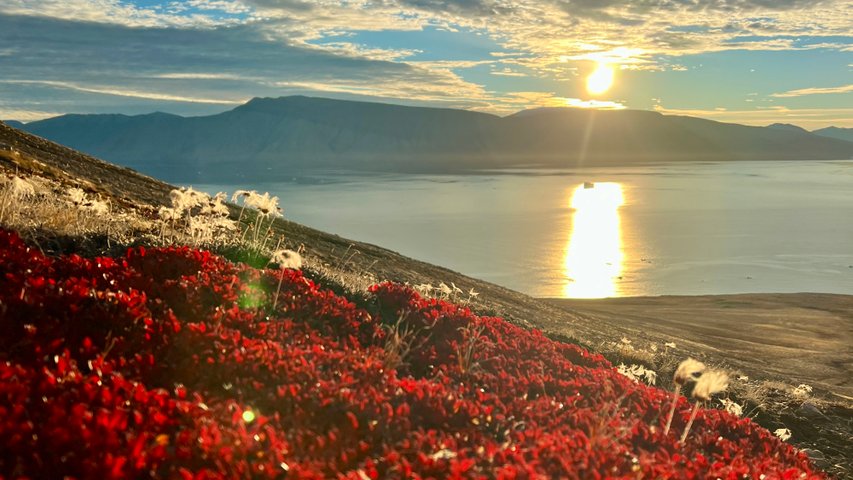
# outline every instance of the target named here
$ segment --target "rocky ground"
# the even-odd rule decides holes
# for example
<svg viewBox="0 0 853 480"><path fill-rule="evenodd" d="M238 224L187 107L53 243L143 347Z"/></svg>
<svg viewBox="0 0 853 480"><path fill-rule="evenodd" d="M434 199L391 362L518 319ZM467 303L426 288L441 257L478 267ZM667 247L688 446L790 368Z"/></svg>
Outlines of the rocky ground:
<svg viewBox="0 0 853 480"><path fill-rule="evenodd" d="M595 301L553 300L537 299L378 247L352 241L287 221L277 221L274 228L286 238L290 247L304 246L309 267L305 273L334 288L357 290L359 281L365 284L385 280L418 284L456 284L464 293L450 293L450 300L467 301L477 313L501 316L517 324L541 329L552 338L570 341L606 355L613 363L640 364L656 370L665 389L675 363L690 355L750 379L733 382L731 398L744 404L745 412L771 430L784 427L792 431L791 443L806 450L819 466L841 479L853 473L853 390L851 366L853 362L853 296L812 294L634 298ZM0 124L0 167L8 172L33 173L110 197L116 205L165 205L172 186ZM96 239L65 238L41 238L41 248L50 252L116 253L124 246L106 245ZM813 387L813 391L798 395L793 392L800 383ZM480 294L468 299L471 288Z"/></svg>

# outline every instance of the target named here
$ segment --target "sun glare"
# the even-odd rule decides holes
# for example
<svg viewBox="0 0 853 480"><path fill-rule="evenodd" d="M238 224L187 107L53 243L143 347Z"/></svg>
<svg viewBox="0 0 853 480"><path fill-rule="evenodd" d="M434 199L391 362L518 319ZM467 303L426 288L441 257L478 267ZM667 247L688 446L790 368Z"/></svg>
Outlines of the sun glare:
<svg viewBox="0 0 853 480"><path fill-rule="evenodd" d="M613 85L614 73L613 67L605 63L598 63L596 70L591 73L589 77L587 77L587 90L590 94L597 95L605 92Z"/></svg>
<svg viewBox="0 0 853 480"><path fill-rule="evenodd" d="M581 184L574 190L571 200L571 206L574 210L572 217L572 226L565 257L565 268L566 282L563 293L567 298L599 298L615 296L618 292L618 281L623 269L623 253L621 233L621 221L618 209L624 202L621 184L616 183Z"/></svg>

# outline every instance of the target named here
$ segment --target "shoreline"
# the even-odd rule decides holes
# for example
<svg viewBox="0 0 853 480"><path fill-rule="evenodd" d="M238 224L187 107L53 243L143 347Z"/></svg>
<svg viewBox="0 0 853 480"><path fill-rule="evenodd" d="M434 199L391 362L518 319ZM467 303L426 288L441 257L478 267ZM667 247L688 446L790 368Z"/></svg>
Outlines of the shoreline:
<svg viewBox="0 0 853 480"><path fill-rule="evenodd" d="M825 390L838 398L853 401L853 379L849 374L853 365L853 352L849 347L853 342L853 295L805 292L801 293L753 293L687 296L669 295L650 297L617 297L602 299L542 299L547 302L594 319L620 323L631 328L653 330L658 334L681 337L683 342L700 352L723 356L726 362L748 374L787 378Z"/></svg>

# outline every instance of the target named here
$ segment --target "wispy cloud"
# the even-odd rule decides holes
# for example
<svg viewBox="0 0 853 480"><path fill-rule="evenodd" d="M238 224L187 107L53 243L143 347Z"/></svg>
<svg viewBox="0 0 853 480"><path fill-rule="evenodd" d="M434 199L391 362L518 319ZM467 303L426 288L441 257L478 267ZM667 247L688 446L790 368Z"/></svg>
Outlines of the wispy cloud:
<svg viewBox="0 0 853 480"><path fill-rule="evenodd" d="M684 115L701 117L723 122L736 123L759 126L764 126L778 122L795 124L807 129L815 129L830 125L842 127L853 127L853 107L847 108L789 108L782 106L777 106L752 110L683 109L668 108L658 105L653 109L663 114L674 115Z"/></svg>
<svg viewBox="0 0 853 480"><path fill-rule="evenodd" d="M39 80L0 80L0 83L24 85L38 85L64 89L75 90L81 92L92 93L115 96L136 98L174 102L197 103L220 105L235 105L246 102L249 98L243 98L230 100L189 96L172 95L162 93L141 91L129 89L124 89L116 87L92 86L86 86L77 84L70 82Z"/></svg>
<svg viewBox="0 0 853 480"><path fill-rule="evenodd" d="M782 98L791 97L797 97L810 95L836 94L853 92L853 84L846 85L833 87L816 87L799 89L778 93L771 94L772 97Z"/></svg>
<svg viewBox="0 0 853 480"><path fill-rule="evenodd" d="M0 93L12 99L39 94L39 98L65 101L68 109L125 105L116 99L134 99L210 108L228 106L244 98L315 92L346 97L370 97L414 103L435 104L505 113L532 106L567 105L588 108L620 108L625 102L584 100L580 77L595 61L620 65L623 69L665 73L685 69L690 55L731 50L849 50L852 44L849 0L712 0L700 2L670 1L514 0L186 0L6 0L0 3L0 79L12 81ZM453 51L436 51L428 43L418 46L376 42L376 38L396 32L422 32L432 29L448 32L470 32L489 41L481 56L472 59ZM835 92L801 89L772 95L779 98ZM86 97L64 95L73 91Z"/></svg>

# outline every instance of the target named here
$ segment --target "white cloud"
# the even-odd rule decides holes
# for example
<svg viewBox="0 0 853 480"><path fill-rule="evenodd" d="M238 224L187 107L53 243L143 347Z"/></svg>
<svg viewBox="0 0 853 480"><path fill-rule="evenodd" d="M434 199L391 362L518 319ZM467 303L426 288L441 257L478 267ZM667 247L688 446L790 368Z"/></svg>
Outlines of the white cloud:
<svg viewBox="0 0 853 480"><path fill-rule="evenodd" d="M834 87L816 87L799 89L778 93L771 94L772 97L782 98L791 97L796 97L809 95L830 94L848 93L853 92L853 84Z"/></svg>
<svg viewBox="0 0 853 480"><path fill-rule="evenodd" d="M81 92L126 97L173 102L196 103L223 105L235 105L243 103L249 100L249 98L231 99L203 98L205 97L173 95L155 92L151 92L128 89L112 86L81 85L70 82L39 80L0 80L0 83L16 85L35 85L52 87L56 88L73 90Z"/></svg>
<svg viewBox="0 0 853 480"><path fill-rule="evenodd" d="M777 106L747 110L685 109L666 108L657 104L653 109L663 114L695 116L723 122L744 124L749 125L764 126L774 123L791 123L810 130L831 125L842 127L853 127L853 108L804 108L794 109L781 106Z"/></svg>
<svg viewBox="0 0 853 480"><path fill-rule="evenodd" d="M167 9L145 8L117 0L4 0L0 5L0 13L10 15L39 16L66 20L116 24L135 27L207 27L239 23L237 19L216 15L210 10L216 10L225 13L244 13L249 11L248 7L242 4L245 11L239 11L224 4L234 4L240 2L213 2L224 8L207 9L205 14L184 14L185 8Z"/></svg>
<svg viewBox="0 0 853 480"><path fill-rule="evenodd" d="M172 102L189 102L225 105L256 95L274 96L300 90L439 103L500 113L535 105L567 105L617 108L625 105L615 102L592 102L545 92L494 92L459 75L458 70L486 64L494 65L490 75L567 82L596 60L621 65L623 69L683 70L672 57L734 49L773 50L821 48L847 51L851 20L849 0L712 0L700 2L644 0L623 3L613 0L323 0L195 0L164 2L159 6L140 7L121 0L5 0L0 3L0 28L5 14L11 25L24 20L42 19L30 36L0 33L0 79L41 82L41 86L104 95ZM505 50L491 53L493 60L416 61L418 49L382 48L357 42L352 35L358 31L418 31L428 27L453 31L462 29L487 36ZM827 89L802 89L772 95L778 97L833 93ZM795 39L811 36L843 38L804 44Z"/></svg>
<svg viewBox="0 0 853 480"><path fill-rule="evenodd" d="M15 120L23 122L27 122L40 120L64 114L64 112L33 110L29 110L7 107L1 104L0 105L0 120Z"/></svg>

